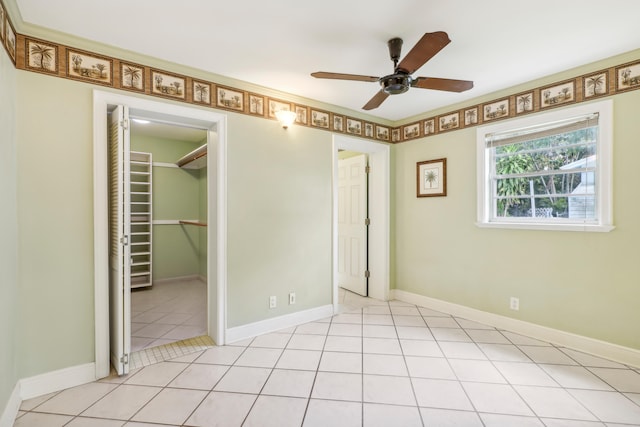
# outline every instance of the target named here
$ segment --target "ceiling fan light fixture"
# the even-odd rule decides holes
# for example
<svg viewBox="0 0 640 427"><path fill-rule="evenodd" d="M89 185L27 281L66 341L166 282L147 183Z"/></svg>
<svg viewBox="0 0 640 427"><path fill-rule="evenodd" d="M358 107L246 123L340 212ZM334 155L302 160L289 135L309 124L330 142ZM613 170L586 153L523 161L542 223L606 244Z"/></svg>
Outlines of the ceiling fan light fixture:
<svg viewBox="0 0 640 427"><path fill-rule="evenodd" d="M379 80L384 92L391 95L400 94L408 91L408 90L411 85L411 78L409 75L399 74L392 75L386 76Z"/></svg>
<svg viewBox="0 0 640 427"><path fill-rule="evenodd" d="M310 75L316 78L347 80L369 82L378 82L382 88L361 108L367 111L379 107L389 96L405 93L412 87L435 90L454 92L462 92L473 88L473 82L469 81L443 78L421 77L412 77L412 74L439 52L451 41L446 32L439 31L431 33L425 33L419 41L414 45L406 56L399 62L403 41L400 37L393 38L388 41L389 56L394 64L394 73L380 78L372 76L329 72L315 72Z"/></svg>

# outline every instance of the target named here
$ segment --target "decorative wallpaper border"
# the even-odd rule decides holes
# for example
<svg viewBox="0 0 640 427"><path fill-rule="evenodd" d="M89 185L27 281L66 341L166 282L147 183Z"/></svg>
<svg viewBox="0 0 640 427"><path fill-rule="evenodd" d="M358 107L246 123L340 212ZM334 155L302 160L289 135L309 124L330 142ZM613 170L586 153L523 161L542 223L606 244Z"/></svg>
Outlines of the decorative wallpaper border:
<svg viewBox="0 0 640 427"><path fill-rule="evenodd" d="M276 110L284 109L296 112L297 125L394 144L476 126L504 119L510 118L632 90L640 89L640 60L631 62L590 73L479 104L448 112L397 127L392 127L220 84L82 50L16 33L2 0L0 0L0 40L16 68L139 93L274 120Z"/></svg>

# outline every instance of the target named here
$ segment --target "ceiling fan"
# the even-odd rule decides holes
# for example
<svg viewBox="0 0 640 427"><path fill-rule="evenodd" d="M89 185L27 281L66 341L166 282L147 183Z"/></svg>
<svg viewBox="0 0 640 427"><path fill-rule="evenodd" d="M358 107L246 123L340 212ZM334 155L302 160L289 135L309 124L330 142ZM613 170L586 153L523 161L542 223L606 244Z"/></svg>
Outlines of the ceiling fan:
<svg viewBox="0 0 640 427"><path fill-rule="evenodd" d="M411 77L412 74L451 42L446 32L425 33L403 60L399 62L403 40L399 38L393 38L388 41L389 54L394 64L394 73L383 77L325 72L315 72L310 75L317 78L374 82L379 82L382 88L368 103L363 106L364 111L377 108L390 95L400 94L408 91L410 87L455 92L462 92L470 89L474 86L472 81L425 77Z"/></svg>

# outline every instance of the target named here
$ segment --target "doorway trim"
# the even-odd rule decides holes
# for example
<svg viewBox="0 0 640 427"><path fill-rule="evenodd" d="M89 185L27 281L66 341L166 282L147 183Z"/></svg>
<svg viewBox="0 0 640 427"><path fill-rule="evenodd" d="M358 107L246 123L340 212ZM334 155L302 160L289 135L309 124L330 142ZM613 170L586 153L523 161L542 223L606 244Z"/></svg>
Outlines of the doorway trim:
<svg viewBox="0 0 640 427"><path fill-rule="evenodd" d="M218 113L167 102L161 102L99 90L93 90L93 138L94 244L94 296L95 318L95 369L96 379L108 376L110 371L109 345L109 309L108 214L107 121L109 107L115 105L126 105L136 110L136 117L142 112L152 118L177 123L196 125L208 129L208 166L216 169L216 176L208 176L208 198L208 242L209 248L216 241L216 258L212 260L212 251L208 251L208 271L216 274L207 274L208 310L208 333L218 345L224 344L226 325L227 235L226 201L227 195L226 148L227 150L226 116ZM215 309L216 317L212 318L211 313Z"/></svg>
<svg viewBox="0 0 640 427"><path fill-rule="evenodd" d="M369 215L371 222L369 229L369 297L385 301L389 299L390 275L390 145L341 135L333 135L332 148L333 175L332 190L333 195L332 242L332 257L333 261L332 288L334 312L338 313L338 276L337 272L338 258L338 149L361 152L368 155L371 171L369 177Z"/></svg>

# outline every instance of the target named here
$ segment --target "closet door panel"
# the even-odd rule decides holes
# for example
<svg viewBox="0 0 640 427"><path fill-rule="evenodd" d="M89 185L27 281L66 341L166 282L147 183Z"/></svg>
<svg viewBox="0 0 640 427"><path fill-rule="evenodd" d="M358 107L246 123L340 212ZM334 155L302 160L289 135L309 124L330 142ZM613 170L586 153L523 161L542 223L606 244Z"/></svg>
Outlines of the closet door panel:
<svg viewBox="0 0 640 427"><path fill-rule="evenodd" d="M111 115L109 127L109 185L110 209L109 216L110 238L109 258L110 270L110 348L111 363L119 375L127 374L129 369L128 361L130 346L131 317L130 308L130 190L129 158L130 146L128 123L128 108L124 106L118 106Z"/></svg>

